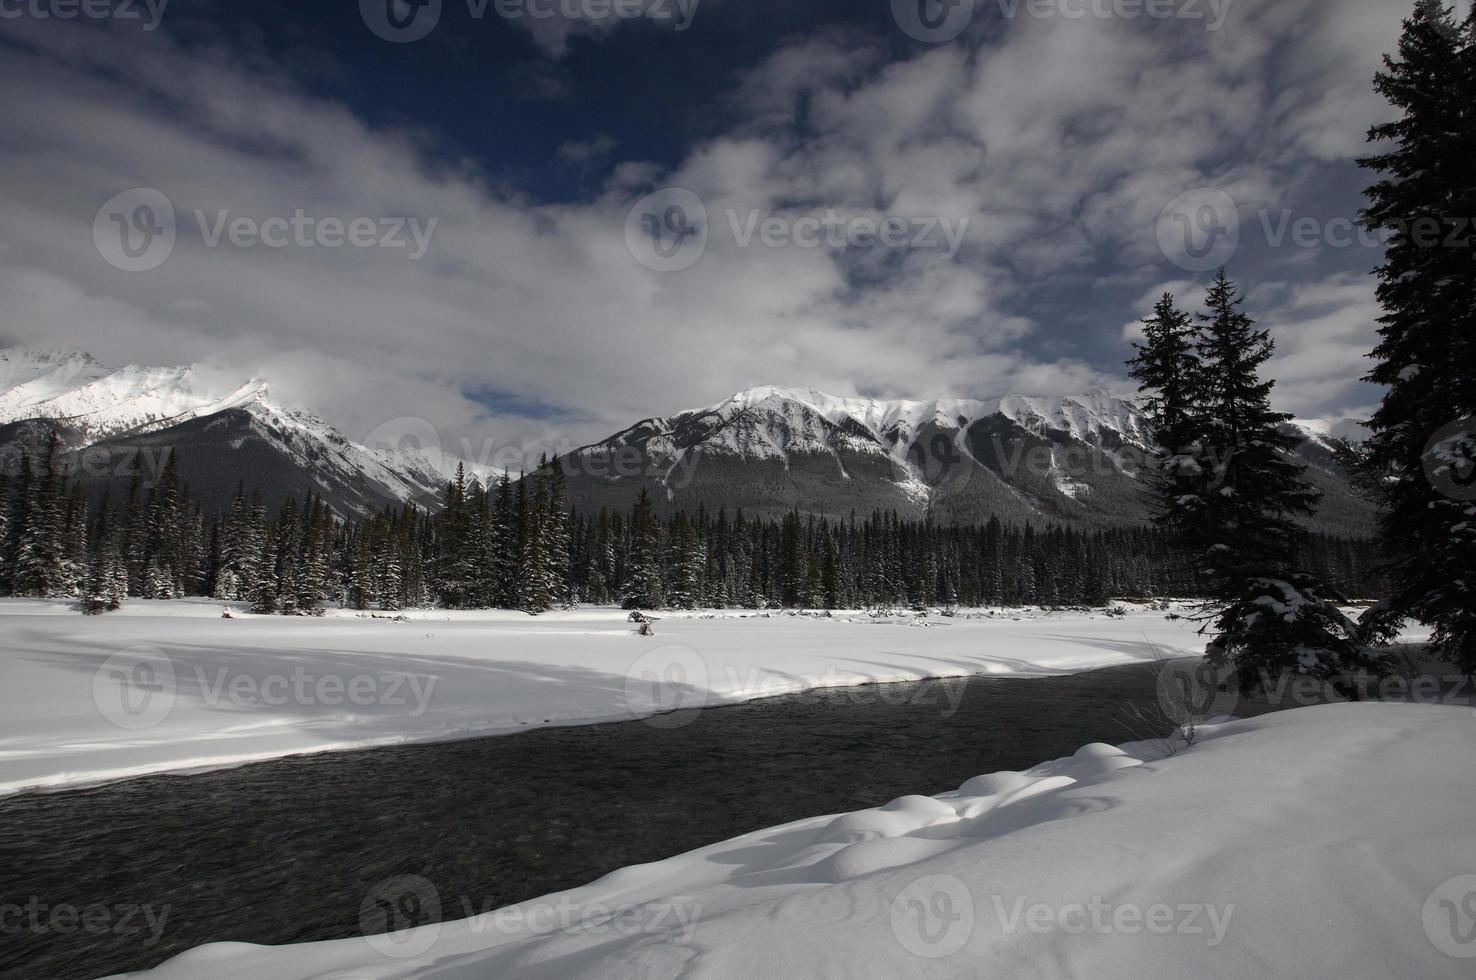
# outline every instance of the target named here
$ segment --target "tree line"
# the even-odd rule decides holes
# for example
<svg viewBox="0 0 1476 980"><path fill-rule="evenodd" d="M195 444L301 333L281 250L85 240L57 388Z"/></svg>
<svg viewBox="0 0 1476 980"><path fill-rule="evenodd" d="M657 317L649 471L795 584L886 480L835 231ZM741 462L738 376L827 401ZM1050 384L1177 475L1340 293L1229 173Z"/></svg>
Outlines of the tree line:
<svg viewBox="0 0 1476 980"><path fill-rule="evenodd" d="M579 602L642 608L922 608L958 605L1101 605L1117 597L1200 596L1205 588L1190 560L1159 530L1137 527L1087 531L1057 526L1005 526L997 518L978 526L949 526L882 513L837 519L792 513L781 520L754 520L722 510L660 519L644 491L628 512L569 513L560 460L546 461L526 479L503 477L489 488L459 471L435 512L409 504L342 521L313 493L289 499L277 513L268 514L260 495L241 488L227 512L208 517L178 478L177 456L171 452L157 481L144 481L137 465L126 499L90 507L80 485L66 478L54 438L43 453L25 459L14 481L0 474L0 592L16 596L78 597L89 612L114 610L128 598L212 597L262 613L315 614L329 605L390 611L413 607L519 609L533 614ZM1303 559L1355 594L1381 590L1372 543L1315 536L1306 540Z"/></svg>

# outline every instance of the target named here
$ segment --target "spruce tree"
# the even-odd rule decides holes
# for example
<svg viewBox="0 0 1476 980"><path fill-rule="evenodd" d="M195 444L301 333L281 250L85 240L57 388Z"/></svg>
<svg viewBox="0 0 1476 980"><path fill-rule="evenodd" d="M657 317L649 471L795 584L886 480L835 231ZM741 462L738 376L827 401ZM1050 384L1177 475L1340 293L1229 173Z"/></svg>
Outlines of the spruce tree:
<svg viewBox="0 0 1476 980"><path fill-rule="evenodd" d="M548 503L543 531L543 549L546 556L549 598L552 606L565 608L574 600L570 586L571 572L571 539L567 484L562 460L555 456L549 464L548 489Z"/></svg>
<svg viewBox="0 0 1476 980"><path fill-rule="evenodd" d="M1395 623L1410 616L1433 628L1433 640L1467 672L1476 672L1476 358L1476 233L1469 227L1476 210L1476 13L1459 29L1443 2L1421 0L1404 26L1396 57L1387 57L1374 87L1401 114L1397 120L1372 128L1368 138L1389 148L1359 162L1381 176L1367 192L1369 205L1362 215L1365 226L1386 236L1384 263L1377 269L1377 296L1384 311L1368 380L1388 388L1372 421L1366 460L1383 501L1381 535L1393 584L1386 615Z"/></svg>
<svg viewBox="0 0 1476 980"><path fill-rule="evenodd" d="M279 588L277 574L277 551L272 527L267 526L262 536L261 552L254 566L254 579L250 584L250 595L253 612L266 615L277 612L279 608Z"/></svg>
<svg viewBox="0 0 1476 980"><path fill-rule="evenodd" d="M1197 516L1201 566L1213 588L1218 613L1209 653L1212 662L1238 670L1242 688L1249 689L1286 670L1331 679L1370 665L1356 639L1356 627L1337 609L1332 592L1312 575L1296 568L1297 552L1307 533L1298 519L1311 515L1319 498L1293 454L1298 440L1284 427L1290 416L1272 410L1269 397L1275 382L1260 377L1260 369L1273 354L1274 341L1242 311L1243 297L1222 270L1207 291L1199 353L1204 372L1198 394L1207 441L1221 462Z"/></svg>
<svg viewBox="0 0 1476 980"><path fill-rule="evenodd" d="M28 481L28 497L14 561L13 584L14 594L19 596L58 597L68 594L72 581L67 569L64 542L66 507L66 481L61 471L59 436L52 430L40 465L32 468L38 472Z"/></svg>
<svg viewBox="0 0 1476 980"><path fill-rule="evenodd" d="M1145 397L1144 411L1153 428L1156 464L1147 482L1155 494L1154 517L1160 527L1190 539L1195 538L1208 475L1205 468L1213 463L1205 458L1205 434L1200 402L1203 374L1199 351L1199 331L1192 317L1176 308L1173 295L1165 293L1155 306L1152 316L1143 321L1144 344L1134 344L1136 355L1128 364Z"/></svg>
<svg viewBox="0 0 1476 980"><path fill-rule="evenodd" d="M648 493L643 487L640 492L631 517L629 555L627 562L623 606L628 609L642 609L661 608L664 602L659 554L659 542L653 505Z"/></svg>

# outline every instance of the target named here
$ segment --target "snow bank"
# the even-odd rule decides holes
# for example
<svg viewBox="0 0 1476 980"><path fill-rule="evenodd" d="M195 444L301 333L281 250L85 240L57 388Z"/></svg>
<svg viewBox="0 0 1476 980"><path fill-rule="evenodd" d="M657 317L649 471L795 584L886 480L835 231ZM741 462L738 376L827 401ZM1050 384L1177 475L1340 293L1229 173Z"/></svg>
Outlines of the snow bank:
<svg viewBox="0 0 1476 980"><path fill-rule="evenodd" d="M462 920L359 939L276 948L220 943L190 951L141 976L156 980L283 980L426 977L438 980L723 978L1073 977L1181 980L1185 977L1470 977L1476 953L1476 848L1470 824L1476 801L1472 711L1467 707L1353 703L1300 709L1207 728L1193 747L1166 758L1149 743L1086 746L1073 756L1023 771L983 775L937 798L907 797L877 809L800 821L608 876L590 886ZM423 878L388 881L365 898L366 923L384 909L479 907L475 897L441 895Z"/></svg>
<svg viewBox="0 0 1476 980"><path fill-rule="evenodd" d="M679 725L692 709L821 687L977 674L1051 674L1203 652L1192 624L1137 607L1121 619L1094 612L1048 613L1022 609L944 617L912 615L663 614L653 637L636 637L621 610L588 608L531 618L514 612L409 612L401 620L337 611L325 618L221 617L221 603L130 601L126 609L101 617L82 617L64 603L0 599L5 684L0 685L0 792L80 784L152 772L225 766L293 754L678 713L655 723Z"/></svg>

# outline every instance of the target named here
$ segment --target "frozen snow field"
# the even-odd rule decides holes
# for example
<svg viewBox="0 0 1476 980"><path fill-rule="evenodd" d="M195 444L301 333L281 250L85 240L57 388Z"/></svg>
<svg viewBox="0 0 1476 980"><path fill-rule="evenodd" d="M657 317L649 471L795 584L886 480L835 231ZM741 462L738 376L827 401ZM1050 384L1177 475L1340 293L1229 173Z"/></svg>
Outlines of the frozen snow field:
<svg viewBox="0 0 1476 980"><path fill-rule="evenodd" d="M301 753L519 731L534 726L620 720L829 686L987 673L1058 673L1203 652L1193 624L1138 607L1119 619L1098 612L1050 613L1011 610L965 618L839 614L831 618L746 614L664 614L652 637L637 636L621 610L586 608L534 617L512 612L407 612L403 622L337 610L322 618L254 617L214 601L130 602L123 610L100 617L81 617L67 603L0 599L0 637L7 668L0 690L0 793L83 784L147 773L225 766Z"/></svg>

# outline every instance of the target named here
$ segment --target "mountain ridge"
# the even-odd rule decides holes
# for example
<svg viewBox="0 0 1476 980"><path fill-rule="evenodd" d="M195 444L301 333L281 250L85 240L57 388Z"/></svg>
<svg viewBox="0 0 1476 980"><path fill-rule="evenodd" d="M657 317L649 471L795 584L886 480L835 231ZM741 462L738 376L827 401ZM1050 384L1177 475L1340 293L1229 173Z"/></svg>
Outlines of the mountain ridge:
<svg viewBox="0 0 1476 980"><path fill-rule="evenodd" d="M780 516L793 510L834 516L880 510L959 523L1002 521L1096 526L1145 523L1150 515L1136 470L1151 459L1151 431L1136 397L1100 387L1073 395L1006 395L994 398L892 399L832 395L812 386L757 385L705 406L639 421L564 457L572 505L582 509L627 509L644 488L663 510L741 509L754 516ZM0 348L0 444L34 444L57 431L69 452L106 456L108 477L95 481L96 492L127 492L113 457L178 448L194 490L218 508L239 481L268 483L269 504L311 488L343 514L363 514L406 501L433 508L459 465L486 482L498 474L434 449L360 445L312 413L277 404L265 379L212 382L194 365L109 367L79 348ZM1333 501L1320 529L1359 536L1372 530L1372 507L1355 496L1333 450L1357 425L1349 420L1297 420L1310 477Z"/></svg>
<svg viewBox="0 0 1476 980"><path fill-rule="evenodd" d="M880 399L831 395L811 387L759 385L703 407L643 420L567 456L571 497L579 507L627 507L642 488L668 510L735 507L766 517L794 511L834 516L880 509L973 524L997 515L1004 520L1096 525L1144 523L1150 515L1136 475L1153 460L1151 429L1136 398L1100 388L1074 395L1011 395L988 399ZM1357 496L1333 454L1346 422L1305 420L1291 427L1301 437L1311 478L1330 498L1321 529L1360 536L1372 529L1372 507ZM628 464L633 451L642 466L633 471Z"/></svg>

